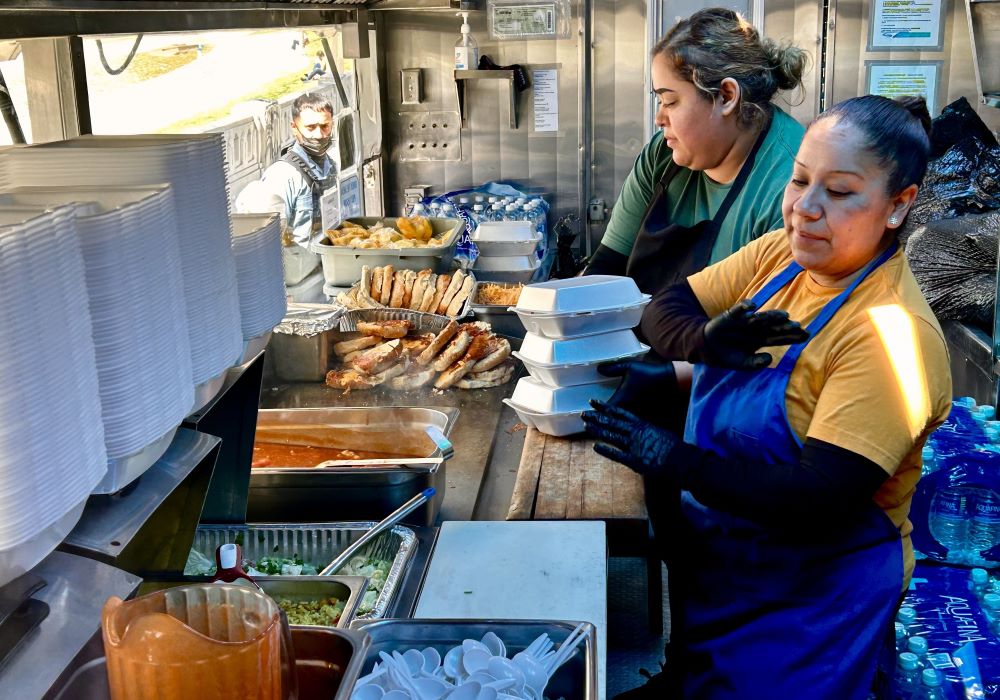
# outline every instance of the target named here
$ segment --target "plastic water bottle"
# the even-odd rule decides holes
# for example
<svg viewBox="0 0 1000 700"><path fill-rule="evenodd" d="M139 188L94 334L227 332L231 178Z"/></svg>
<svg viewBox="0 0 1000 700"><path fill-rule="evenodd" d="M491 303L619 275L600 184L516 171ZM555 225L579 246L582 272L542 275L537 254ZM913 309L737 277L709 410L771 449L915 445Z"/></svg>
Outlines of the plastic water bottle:
<svg viewBox="0 0 1000 700"><path fill-rule="evenodd" d="M973 501L972 517L968 527L968 550L974 561L982 561L984 553L996 545L1000 536L1000 497L992 490L983 488L976 491Z"/></svg>
<svg viewBox="0 0 1000 700"><path fill-rule="evenodd" d="M933 447L925 444L921 452L922 467L921 476L925 476L933 472L938 468L934 460L935 454Z"/></svg>
<svg viewBox="0 0 1000 700"><path fill-rule="evenodd" d="M441 209L442 205L438 202L434 201L429 204L429 211L431 217L441 217Z"/></svg>
<svg viewBox="0 0 1000 700"><path fill-rule="evenodd" d="M915 608L908 606L901 606L897 613L896 621L902 624L908 632L910 628L916 621L917 615Z"/></svg>
<svg viewBox="0 0 1000 700"><path fill-rule="evenodd" d="M981 602L984 596L991 591L990 578L987 571L981 568L973 568L970 573L969 587L977 599Z"/></svg>
<svg viewBox="0 0 1000 700"><path fill-rule="evenodd" d="M925 668L929 667L929 663L927 657L929 650L928 642L924 637L918 636L910 636L907 642L907 651L914 654L917 658L921 668Z"/></svg>
<svg viewBox="0 0 1000 700"><path fill-rule="evenodd" d="M994 407L990 405L978 405L973 411L973 417L982 425L994 419L996 415L996 411Z"/></svg>
<svg viewBox="0 0 1000 700"><path fill-rule="evenodd" d="M475 197L474 195L474 200L475 204L483 205L485 209L486 197L482 195L476 195Z"/></svg>
<svg viewBox="0 0 1000 700"><path fill-rule="evenodd" d="M513 203L506 204L503 221L517 221L519 220L518 216L517 205Z"/></svg>
<svg viewBox="0 0 1000 700"><path fill-rule="evenodd" d="M929 526L931 533L938 542L947 549L949 561L960 562L964 560L965 556L967 529L966 517L968 513L966 491L962 489L948 488L940 491L936 494L932 502Z"/></svg>
<svg viewBox="0 0 1000 700"><path fill-rule="evenodd" d="M906 625L898 621L894 623L895 641L895 647L897 654L907 651L908 633Z"/></svg>
<svg viewBox="0 0 1000 700"><path fill-rule="evenodd" d="M503 220L503 206L498 200L491 204L491 205L487 214L488 220L494 222Z"/></svg>
<svg viewBox="0 0 1000 700"><path fill-rule="evenodd" d="M912 652L902 652L898 657L895 679L894 696L905 698L916 698L921 690L921 671L918 658Z"/></svg>
<svg viewBox="0 0 1000 700"><path fill-rule="evenodd" d="M921 689L922 693L919 697L923 700L946 700L946 696L943 688L943 679L942 675L937 669L931 668L925 668L921 673Z"/></svg>
<svg viewBox="0 0 1000 700"><path fill-rule="evenodd" d="M984 615L988 621L990 630L995 634L1000 630L1000 594L994 593L989 593L983 596L981 607Z"/></svg>
<svg viewBox="0 0 1000 700"><path fill-rule="evenodd" d="M485 220L484 208L484 204L475 204L471 215L474 223L478 226L478 224Z"/></svg>

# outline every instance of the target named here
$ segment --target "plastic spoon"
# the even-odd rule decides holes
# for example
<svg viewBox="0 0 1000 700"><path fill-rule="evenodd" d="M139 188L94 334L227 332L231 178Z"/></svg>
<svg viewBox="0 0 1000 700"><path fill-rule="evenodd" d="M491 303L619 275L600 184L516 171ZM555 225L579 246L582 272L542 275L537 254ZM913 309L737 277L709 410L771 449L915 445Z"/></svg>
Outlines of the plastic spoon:
<svg viewBox="0 0 1000 700"><path fill-rule="evenodd" d="M435 495L436 491L435 487L429 487L409 500L388 516L362 535L359 539L347 548L318 574L322 576L334 575L341 567L365 545L386 530L393 526L404 517L428 501Z"/></svg>

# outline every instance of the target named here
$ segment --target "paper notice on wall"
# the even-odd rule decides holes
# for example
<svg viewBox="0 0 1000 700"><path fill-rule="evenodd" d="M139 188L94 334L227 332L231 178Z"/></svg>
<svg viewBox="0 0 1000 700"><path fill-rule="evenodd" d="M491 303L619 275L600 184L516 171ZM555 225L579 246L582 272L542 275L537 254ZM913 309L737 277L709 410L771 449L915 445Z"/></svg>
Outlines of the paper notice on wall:
<svg viewBox="0 0 1000 700"><path fill-rule="evenodd" d="M905 96L923 96L927 103L928 110L932 115L936 115L936 98L938 79L941 63L937 62L913 63L909 64L886 62L868 62L868 93L893 98Z"/></svg>
<svg viewBox="0 0 1000 700"><path fill-rule="evenodd" d="M942 43L943 0L873 0L871 18L871 29L869 39L869 50L930 49L941 50Z"/></svg>
<svg viewBox="0 0 1000 700"><path fill-rule="evenodd" d="M557 132L559 128L558 81L558 69L542 69L532 71L534 119L534 132Z"/></svg>

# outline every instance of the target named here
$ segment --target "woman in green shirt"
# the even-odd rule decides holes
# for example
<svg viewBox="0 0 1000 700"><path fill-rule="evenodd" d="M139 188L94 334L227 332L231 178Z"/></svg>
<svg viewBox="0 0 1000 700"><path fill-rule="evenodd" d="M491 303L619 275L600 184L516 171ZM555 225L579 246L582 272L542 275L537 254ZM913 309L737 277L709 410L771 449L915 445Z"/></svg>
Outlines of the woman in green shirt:
<svg viewBox="0 0 1000 700"><path fill-rule="evenodd" d="M700 11L677 23L652 50L652 85L659 102L655 122L659 130L642 151L625 182L600 246L592 257L585 274L626 274L636 280L642 291L652 294L735 252L751 240L782 226L781 201L804 130L795 120L769 102L778 91L800 87L808 56L798 47L784 47L760 36L756 29L732 9L714 8Z"/></svg>

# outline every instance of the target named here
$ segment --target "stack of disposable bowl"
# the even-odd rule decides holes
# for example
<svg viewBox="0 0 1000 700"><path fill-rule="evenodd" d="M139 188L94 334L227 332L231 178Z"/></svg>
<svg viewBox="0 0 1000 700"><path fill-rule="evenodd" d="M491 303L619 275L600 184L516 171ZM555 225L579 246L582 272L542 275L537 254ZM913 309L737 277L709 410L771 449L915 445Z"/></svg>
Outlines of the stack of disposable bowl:
<svg viewBox="0 0 1000 700"><path fill-rule="evenodd" d="M191 411L195 396L173 200L169 185L153 187L38 187L16 188L0 194L0 215L12 216L23 207L72 206L84 268L95 352L107 461L107 473L94 493L113 493L128 485L153 465L169 447L178 426Z"/></svg>
<svg viewBox="0 0 1000 700"><path fill-rule="evenodd" d="M266 347L272 330L282 321L287 309L280 237L280 218L274 214L234 214L233 218L233 254L235 258L244 349L241 363L249 361Z"/></svg>
<svg viewBox="0 0 1000 700"><path fill-rule="evenodd" d="M536 231L532 223L527 221L506 221L502 222L481 222L471 237L479 249L479 255L473 267L477 279L495 282L527 283L541 264L536 252L541 240L541 234Z"/></svg>
<svg viewBox="0 0 1000 700"><path fill-rule="evenodd" d="M169 184L173 187L184 293L195 394L194 410L199 410L213 398L223 386L227 370L242 358L243 345L235 265L231 249L231 227L224 147L221 134L179 135L162 134L126 136L89 136L7 150L1 154L9 181L20 185L105 186ZM148 241L154 252L157 241Z"/></svg>
<svg viewBox="0 0 1000 700"><path fill-rule="evenodd" d="M513 353L525 366L531 376L520 379L512 396L504 401L514 409L523 422L549 435L562 436L583 431L582 412L588 410L591 399L606 401L613 394L620 380L606 378L596 368L603 362L639 358L649 351L649 347L640 342L631 329L637 325L651 296L641 293L633 280L626 277L596 275L562 280L556 280L524 287L516 306L512 308L528 331L519 351Z"/></svg>
<svg viewBox="0 0 1000 700"><path fill-rule="evenodd" d="M0 379L5 389L0 393L0 587L26 572L56 548L79 520L88 496L105 474L107 464L86 281L73 210L67 207L40 214L5 215L0 221Z"/></svg>

